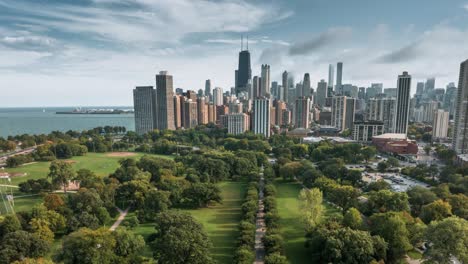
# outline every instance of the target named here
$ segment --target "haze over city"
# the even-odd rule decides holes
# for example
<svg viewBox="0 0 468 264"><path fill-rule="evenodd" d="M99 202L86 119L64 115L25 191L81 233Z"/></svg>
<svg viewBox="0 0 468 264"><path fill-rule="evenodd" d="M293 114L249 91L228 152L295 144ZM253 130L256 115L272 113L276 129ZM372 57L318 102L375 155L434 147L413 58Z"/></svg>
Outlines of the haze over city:
<svg viewBox="0 0 468 264"><path fill-rule="evenodd" d="M174 87L194 90L203 89L205 79L211 79L214 85L227 89L234 86L234 71L237 67L241 35L249 36L249 48L252 58L252 75L260 75L260 64L271 64L271 80L281 81L281 71L288 70L298 82L306 72L310 73L312 87L316 88L317 81L327 78L328 64L344 63L343 82L368 88L371 83L383 83L385 88L395 88L398 74L406 70L413 76L412 95L415 91L416 83L430 77L436 77L436 87L445 87L448 83L457 81L460 61L468 54L468 31L468 3L464 1L390 1L386 2L366 1L191 1L100 0L74 1L0 1L0 85L2 93L2 106L132 105L131 91L137 85L154 85L154 76L161 70L168 70L174 77Z"/></svg>

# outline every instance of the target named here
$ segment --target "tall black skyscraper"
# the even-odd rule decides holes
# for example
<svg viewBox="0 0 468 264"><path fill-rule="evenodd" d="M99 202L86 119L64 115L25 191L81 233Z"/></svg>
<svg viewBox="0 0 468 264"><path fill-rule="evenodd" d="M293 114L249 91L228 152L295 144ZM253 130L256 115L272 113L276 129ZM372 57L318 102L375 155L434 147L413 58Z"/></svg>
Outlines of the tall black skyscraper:
<svg viewBox="0 0 468 264"><path fill-rule="evenodd" d="M236 95L240 93L241 92L248 92L247 90L247 86L252 76L251 75L251 68L250 53L248 50L248 40L247 43L247 49L243 51L243 39L241 39L241 50L239 54L239 59L238 68L235 73L235 85Z"/></svg>

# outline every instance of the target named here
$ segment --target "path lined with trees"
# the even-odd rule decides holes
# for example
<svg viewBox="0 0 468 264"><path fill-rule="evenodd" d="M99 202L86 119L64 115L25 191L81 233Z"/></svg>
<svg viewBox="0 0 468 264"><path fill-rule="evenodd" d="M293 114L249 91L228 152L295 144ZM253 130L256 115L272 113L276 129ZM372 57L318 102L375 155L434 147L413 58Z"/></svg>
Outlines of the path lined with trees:
<svg viewBox="0 0 468 264"><path fill-rule="evenodd" d="M258 203L258 211L256 217L256 222L255 245L255 254L256 256L254 264L263 264L265 257L265 247L263 241L266 231L265 219L264 196L264 177L263 170L260 174L259 186Z"/></svg>

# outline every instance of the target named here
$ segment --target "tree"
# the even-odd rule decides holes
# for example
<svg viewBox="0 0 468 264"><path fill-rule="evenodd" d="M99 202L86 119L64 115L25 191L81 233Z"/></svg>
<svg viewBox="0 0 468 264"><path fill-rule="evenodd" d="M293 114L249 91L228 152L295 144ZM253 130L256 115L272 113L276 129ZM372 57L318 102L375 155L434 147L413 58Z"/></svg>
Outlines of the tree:
<svg viewBox="0 0 468 264"><path fill-rule="evenodd" d="M450 195L448 199L449 202L452 208L452 210L453 214L465 219L468 219L468 196L467 196L463 194L458 194L454 195Z"/></svg>
<svg viewBox="0 0 468 264"><path fill-rule="evenodd" d="M54 234L49 227L49 223L46 220L38 218L34 218L29 222L32 232L39 238L49 243L50 244L53 242L54 238Z"/></svg>
<svg viewBox="0 0 468 264"><path fill-rule="evenodd" d="M8 140L8 141L3 142L5 143L0 144L0 148L5 152L7 152L15 150L17 146L17 144L13 141Z"/></svg>
<svg viewBox="0 0 468 264"><path fill-rule="evenodd" d="M170 192L152 189L152 190L148 191L145 198L144 205L143 209L146 220L153 220L157 213L167 210L171 205L170 198L169 199L170 193Z"/></svg>
<svg viewBox="0 0 468 264"><path fill-rule="evenodd" d="M211 247L211 244L201 225L189 214L175 211L160 212L155 219L155 226L156 232L154 235L154 240L151 245L153 252L153 256L160 264L178 263L209 264L214 262L210 255L209 251Z"/></svg>
<svg viewBox="0 0 468 264"><path fill-rule="evenodd" d="M44 206L49 210L56 210L61 207L65 205L65 203L60 195L52 193L48 194L44 197Z"/></svg>
<svg viewBox="0 0 468 264"><path fill-rule="evenodd" d="M392 167L399 167L400 163L399 165L399 160L393 157L389 157L387 160L388 165Z"/></svg>
<svg viewBox="0 0 468 264"><path fill-rule="evenodd" d="M409 197L409 202L410 202L413 215L419 215L421 211L422 206L431 203L437 199L437 196L431 190L424 187L418 186L414 186L407 191L407 193Z"/></svg>
<svg viewBox="0 0 468 264"><path fill-rule="evenodd" d="M360 195L360 191L357 189L351 186L345 185L334 185L331 189L327 195L328 200L333 203L342 208L342 212L344 215L344 212L350 208L356 205L357 201L357 199Z"/></svg>
<svg viewBox="0 0 468 264"><path fill-rule="evenodd" d="M34 234L29 233L25 231L19 230L14 232L8 233L2 240L2 244L0 252L0 260L4 261L4 263L10 263L14 261L19 260L26 258L34 258L41 257L45 256L48 252L50 248L48 243L40 238Z"/></svg>
<svg viewBox="0 0 468 264"><path fill-rule="evenodd" d="M382 161L378 163L377 167L378 171L383 173L384 172L388 169L389 165L386 161Z"/></svg>
<svg viewBox="0 0 468 264"><path fill-rule="evenodd" d="M321 227L310 234L308 242L314 256L318 256L319 259L315 261L311 261L311 263L369 263L373 260L382 260L382 249L385 254L386 243L379 238L371 236L368 232L359 230L354 230L347 227L343 228L329 228Z"/></svg>
<svg viewBox="0 0 468 264"><path fill-rule="evenodd" d="M425 150L426 155L429 155L431 150L432 150L432 147L429 145L425 145L424 148L424 152Z"/></svg>
<svg viewBox="0 0 468 264"><path fill-rule="evenodd" d="M145 243L143 237L139 235L135 235L133 232L129 231L124 228L117 228L113 233L112 231L112 236L116 242L115 246L114 251L116 255L125 259L129 259L130 258L135 257L144 249Z"/></svg>
<svg viewBox="0 0 468 264"><path fill-rule="evenodd" d="M377 180L377 181L369 183L367 186L366 190L369 192L373 191L388 190L392 187L391 186L389 183L384 180Z"/></svg>
<svg viewBox="0 0 468 264"><path fill-rule="evenodd" d="M299 172L302 168L302 164L299 162L290 162L281 167L279 172L281 177L286 180L294 180L297 175L298 177Z"/></svg>
<svg viewBox="0 0 468 264"><path fill-rule="evenodd" d="M361 154L366 162L367 164L368 162L368 160L374 157L377 153L377 151L375 147L365 147L361 149Z"/></svg>
<svg viewBox="0 0 468 264"><path fill-rule="evenodd" d="M220 203L222 200L221 195L221 191L217 185L210 183L193 183L190 187L184 190L183 196L187 199L187 203L191 206L198 207L205 207L211 202L216 202Z"/></svg>
<svg viewBox="0 0 468 264"><path fill-rule="evenodd" d="M68 143L59 143L61 144L57 144L54 148L55 152L57 158L62 159L68 159L73 157L73 153L72 149Z"/></svg>
<svg viewBox="0 0 468 264"><path fill-rule="evenodd" d="M377 235L383 238L388 244L388 249L387 256L389 260L395 260L403 256L406 252L412 248L409 239L409 233L406 227L405 221L403 219L398 213L394 212L390 212L388 213L380 213L374 214L369 218L370 228L372 234Z"/></svg>
<svg viewBox="0 0 468 264"><path fill-rule="evenodd" d="M270 254L265 257L265 264L288 264L290 263L285 256L284 256L279 253L273 253L275 254Z"/></svg>
<svg viewBox="0 0 468 264"><path fill-rule="evenodd" d="M5 216L3 220L0 224L0 238L4 237L5 236L9 233L11 233L17 231L21 229L21 224L16 215L12 214L9 214Z"/></svg>
<svg viewBox="0 0 468 264"><path fill-rule="evenodd" d="M420 218L427 224L428 224L432 221L439 221L452 215L452 209L449 203L442 200L437 200L429 204L423 206L421 211Z"/></svg>
<svg viewBox="0 0 468 264"><path fill-rule="evenodd" d="M343 225L352 229L361 229L363 226L363 222L361 214L356 208L350 208L345 214L343 220Z"/></svg>
<svg viewBox="0 0 468 264"><path fill-rule="evenodd" d="M48 177L52 179L52 183L56 185L62 186L65 193L66 193L66 189L69 183L69 181L73 179L75 175L75 173L70 163L69 163L62 161L52 161L52 162L49 168L49 172Z"/></svg>
<svg viewBox="0 0 468 264"><path fill-rule="evenodd" d="M407 193L401 193L395 192L388 190L381 190L381 191L369 193L369 196L367 204L368 210L369 213L374 212L379 212L384 213L382 212L397 211L409 211L408 198Z"/></svg>
<svg viewBox="0 0 468 264"><path fill-rule="evenodd" d="M452 263L452 257L456 257L461 263L468 263L468 223L466 220L456 217L444 218L442 221L434 221L429 226L426 233L426 238L430 246L428 250L426 251L425 256L431 263L440 263L447 264Z"/></svg>
<svg viewBox="0 0 468 264"><path fill-rule="evenodd" d="M57 257L59 260L66 264L76 264L80 263L87 264L101 263L106 264L114 263L115 255L113 251L116 245L116 240L107 229L102 228L97 230L92 230L87 228L83 228L70 234L63 239L62 249Z"/></svg>
<svg viewBox="0 0 468 264"><path fill-rule="evenodd" d="M301 217L306 231L310 231L318 224L319 224L322 219L323 211L323 195L321 190L317 188L310 189L301 189L299 196L299 202L300 210L302 213Z"/></svg>

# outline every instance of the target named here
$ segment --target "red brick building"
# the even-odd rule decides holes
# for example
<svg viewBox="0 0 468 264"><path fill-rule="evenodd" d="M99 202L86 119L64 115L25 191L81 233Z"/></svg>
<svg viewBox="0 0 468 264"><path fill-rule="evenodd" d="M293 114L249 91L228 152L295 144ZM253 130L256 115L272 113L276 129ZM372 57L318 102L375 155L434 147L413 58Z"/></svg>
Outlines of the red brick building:
<svg viewBox="0 0 468 264"><path fill-rule="evenodd" d="M372 143L379 151L388 153L404 155L416 155L418 152L418 147L416 142L408 139L405 134L396 134L389 133L375 136L372 139Z"/></svg>

